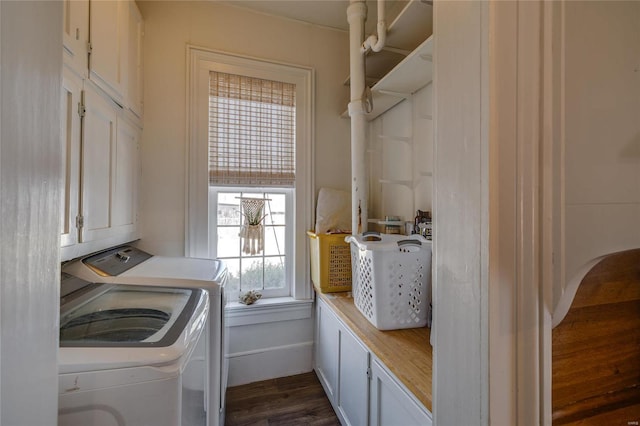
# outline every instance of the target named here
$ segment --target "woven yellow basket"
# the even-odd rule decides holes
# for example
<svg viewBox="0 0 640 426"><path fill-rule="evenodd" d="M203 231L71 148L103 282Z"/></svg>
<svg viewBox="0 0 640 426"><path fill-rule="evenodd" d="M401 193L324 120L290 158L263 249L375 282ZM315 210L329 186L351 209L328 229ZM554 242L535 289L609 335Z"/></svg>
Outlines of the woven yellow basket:
<svg viewBox="0 0 640 426"><path fill-rule="evenodd" d="M309 238L310 245L311 277L314 284L322 293L350 291L352 287L352 278L351 263L350 244L345 241L345 237L351 234L316 234L311 231L306 231Z"/></svg>

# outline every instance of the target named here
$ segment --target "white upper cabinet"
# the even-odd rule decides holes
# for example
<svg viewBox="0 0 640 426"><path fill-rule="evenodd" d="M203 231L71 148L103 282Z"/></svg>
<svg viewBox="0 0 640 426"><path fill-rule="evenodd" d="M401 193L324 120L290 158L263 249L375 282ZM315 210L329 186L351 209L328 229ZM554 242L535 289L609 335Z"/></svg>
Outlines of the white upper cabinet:
<svg viewBox="0 0 640 426"><path fill-rule="evenodd" d="M127 47L129 10L127 0L103 1L90 2L89 73L89 78L119 104L123 105L125 92L126 76L126 60L128 56Z"/></svg>
<svg viewBox="0 0 640 426"><path fill-rule="evenodd" d="M85 80L83 85L76 80L65 78L62 101L66 114L63 118L62 135L66 154L67 176L63 209L62 238L62 261L67 260L139 238L137 232L139 168L139 151L140 129L125 117L124 110L89 81ZM81 119L78 110L82 113Z"/></svg>
<svg viewBox="0 0 640 426"><path fill-rule="evenodd" d="M78 216L80 176L80 135L81 123L80 110L82 91L82 79L65 67L63 71L63 81L61 101L62 120L61 127L61 144L65 174L65 186L61 209L61 247L72 246L78 242L78 230L76 222Z"/></svg>
<svg viewBox="0 0 640 426"><path fill-rule="evenodd" d="M143 18L134 0L64 0L64 19L63 32L65 64L81 76L90 80L119 105L132 113L136 120L141 120L143 107L143 66L142 55L144 28Z"/></svg>
<svg viewBox="0 0 640 426"><path fill-rule="evenodd" d="M111 100L107 99L88 87L84 94L85 114L84 119L82 141L82 159L81 163L82 171L81 215L82 219L80 237L80 242L87 242L110 237L112 222L112 183L115 179L115 161L116 143L117 107Z"/></svg>
<svg viewBox="0 0 640 426"><path fill-rule="evenodd" d="M88 63L87 50L89 39L89 0L65 0L63 3L63 12L64 16L63 27L63 45L64 59L65 63L83 77L87 77Z"/></svg>
<svg viewBox="0 0 640 426"><path fill-rule="evenodd" d="M139 161L138 147L142 124L142 66L143 20L134 0L64 0L63 50L65 69L61 100L63 113L61 127L61 140L66 170L65 195L62 205L61 238L62 260L67 260L138 238L137 224Z"/></svg>
<svg viewBox="0 0 640 426"><path fill-rule="evenodd" d="M128 6L129 14L128 25L129 23L128 38L127 83L127 106L138 118L142 119L143 109L143 72L142 49L144 30L144 24L139 10L135 2L130 1Z"/></svg>
<svg viewBox="0 0 640 426"><path fill-rule="evenodd" d="M127 234L135 231L137 219L137 212L139 161L138 149L140 132L136 127L120 117L117 123L117 129L115 151L115 178L112 182L113 192L111 209L112 213L112 234Z"/></svg>

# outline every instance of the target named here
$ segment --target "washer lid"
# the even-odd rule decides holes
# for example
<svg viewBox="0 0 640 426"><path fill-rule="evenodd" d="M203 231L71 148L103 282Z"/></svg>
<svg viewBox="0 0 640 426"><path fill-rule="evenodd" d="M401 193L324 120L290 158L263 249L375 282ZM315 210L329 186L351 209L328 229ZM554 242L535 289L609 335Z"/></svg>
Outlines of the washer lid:
<svg viewBox="0 0 640 426"><path fill-rule="evenodd" d="M70 293L64 286L70 282L77 285L83 280L63 277L60 320L60 347L141 347L170 346L176 341L191 318L198 304L202 291L198 289L137 286L106 284L88 284Z"/></svg>
<svg viewBox="0 0 640 426"><path fill-rule="evenodd" d="M215 259L210 259L179 257L153 256L146 261L124 272L121 276L133 277L179 278L193 280L201 280L210 284L214 283L218 286L225 286L227 279L227 270L226 266L222 261Z"/></svg>
<svg viewBox="0 0 640 426"><path fill-rule="evenodd" d="M210 301L203 289L123 285L119 284L93 284L89 290L82 288L64 297L61 307L60 328L59 374L75 373L136 367L161 366L167 375L180 366L193 350L205 327Z"/></svg>

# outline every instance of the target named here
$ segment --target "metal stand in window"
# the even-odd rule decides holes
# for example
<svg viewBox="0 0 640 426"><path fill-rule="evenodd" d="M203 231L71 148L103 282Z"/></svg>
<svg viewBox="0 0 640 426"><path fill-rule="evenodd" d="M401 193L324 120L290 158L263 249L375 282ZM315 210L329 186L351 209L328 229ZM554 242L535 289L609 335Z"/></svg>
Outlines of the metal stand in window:
<svg viewBox="0 0 640 426"><path fill-rule="evenodd" d="M243 224L240 230L239 236L244 239L243 247L242 251L246 254L254 255L261 253L264 249L264 227L262 223L265 217L264 210L265 201L271 201L270 199L264 198L236 197L241 200L241 211L244 218Z"/></svg>

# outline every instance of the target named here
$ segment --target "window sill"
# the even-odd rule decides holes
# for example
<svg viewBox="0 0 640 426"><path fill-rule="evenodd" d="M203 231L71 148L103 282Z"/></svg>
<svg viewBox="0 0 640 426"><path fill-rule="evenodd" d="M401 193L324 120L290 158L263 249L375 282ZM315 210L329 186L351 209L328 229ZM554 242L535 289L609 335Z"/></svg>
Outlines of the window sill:
<svg viewBox="0 0 640 426"><path fill-rule="evenodd" d="M245 305L238 302L229 302L224 310L228 327L244 326L249 325L292 320L306 319L311 317L313 303L313 299L297 300L292 297L279 297L277 298L271 298L261 299L251 305Z"/></svg>

